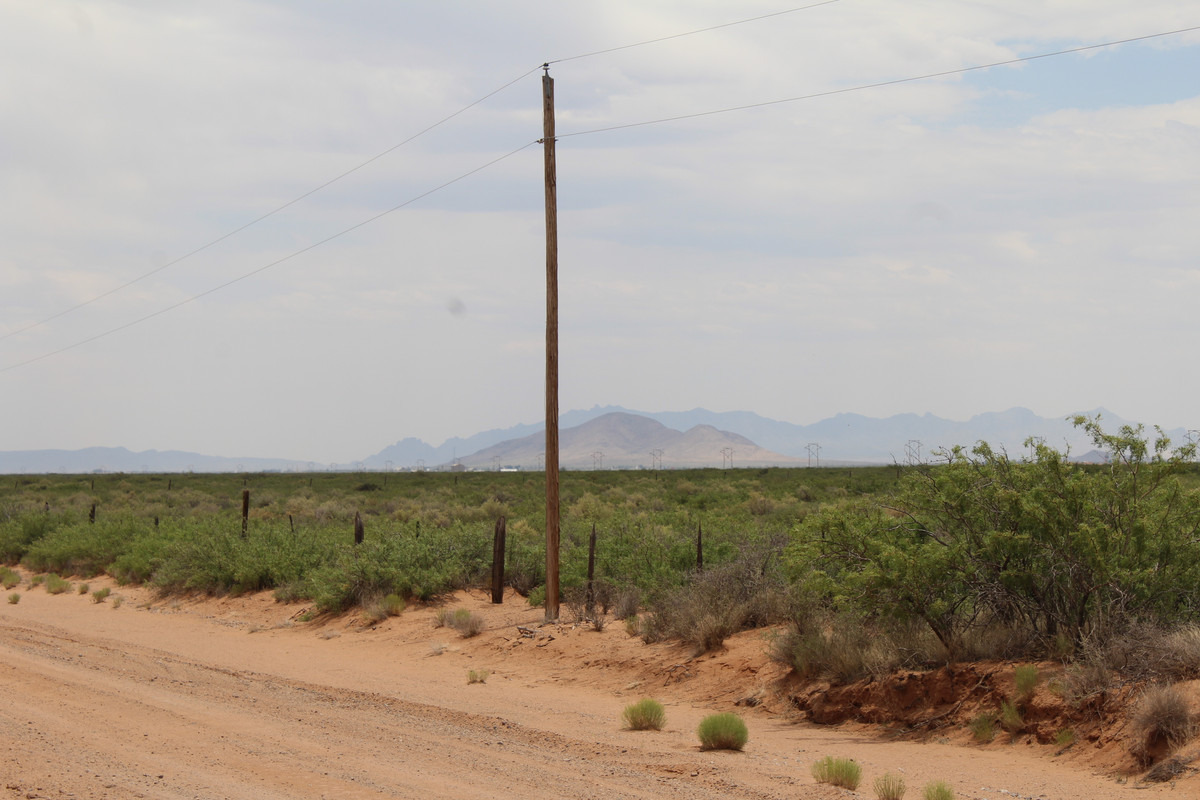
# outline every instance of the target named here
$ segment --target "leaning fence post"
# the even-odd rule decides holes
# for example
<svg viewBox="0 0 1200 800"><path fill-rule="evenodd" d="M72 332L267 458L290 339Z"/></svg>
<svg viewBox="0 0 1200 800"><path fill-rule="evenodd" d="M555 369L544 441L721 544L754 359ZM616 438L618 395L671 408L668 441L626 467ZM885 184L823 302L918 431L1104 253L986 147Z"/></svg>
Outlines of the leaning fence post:
<svg viewBox="0 0 1200 800"><path fill-rule="evenodd" d="M499 516L496 521L494 531L492 569L491 576L492 604L501 604L503 600L506 544L506 520L505 516Z"/></svg>

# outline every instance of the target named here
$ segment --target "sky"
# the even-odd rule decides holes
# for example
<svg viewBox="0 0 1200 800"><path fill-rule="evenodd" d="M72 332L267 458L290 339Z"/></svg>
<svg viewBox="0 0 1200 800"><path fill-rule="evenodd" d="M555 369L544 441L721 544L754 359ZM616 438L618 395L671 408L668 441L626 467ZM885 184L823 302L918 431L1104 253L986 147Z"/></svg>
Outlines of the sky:
<svg viewBox="0 0 1200 800"><path fill-rule="evenodd" d="M797 11L803 0L574 0L570 3L184 0L0 0L0 450L110 446L331 462L357 461L409 435L430 442L543 419L544 410L545 252L541 64L554 80L558 200L560 410L611 404L645 410L744 410L803 425L846 411L877 417L910 412L959 419L1021 405L1047 417L1101 407L1146 424L1200 429L1200 312L1200 32L1194 31L959 73L966 68L1200 26L1200 8L1173 0L838 0Z"/></svg>

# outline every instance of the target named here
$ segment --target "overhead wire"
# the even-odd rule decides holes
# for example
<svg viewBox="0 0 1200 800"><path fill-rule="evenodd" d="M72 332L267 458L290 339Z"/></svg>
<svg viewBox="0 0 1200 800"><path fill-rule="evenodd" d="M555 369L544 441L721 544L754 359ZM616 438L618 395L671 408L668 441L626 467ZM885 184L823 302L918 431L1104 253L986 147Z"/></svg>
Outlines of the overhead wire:
<svg viewBox="0 0 1200 800"><path fill-rule="evenodd" d="M252 277L295 258L354 231L490 167L538 143L535 139L454 178L391 207L357 223L234 278L138 318L52 351L15 363L0 368L0 374L44 360L143 323Z"/></svg>
<svg viewBox="0 0 1200 800"><path fill-rule="evenodd" d="M496 95L541 68L537 66L511 80L458 110L334 177L279 206L212 240L164 264L80 303L32 323L0 335L0 341L41 326L119 292L182 262L220 243L281 212L388 155Z"/></svg>
<svg viewBox="0 0 1200 800"><path fill-rule="evenodd" d="M43 318L0 335L1 341L39 327L104 299L183 262L277 214L353 174L455 118L527 77L545 65L575 60L661 42L771 18L838 2L840 0L824 0L817 3L725 23L654 39L553 60L534 67L438 121L296 197L168 262L77 304Z"/></svg>
<svg viewBox="0 0 1200 800"><path fill-rule="evenodd" d="M560 139L686 120L801 101L949 76L1052 57L1059 56L1196 31L1200 29L1200 25L1186 28L1082 46L973 66L878 82L834 89L786 98L747 104L642 121L556 134L556 139Z"/></svg>
<svg viewBox="0 0 1200 800"><path fill-rule="evenodd" d="M832 3L839 0L825 0L820 3L674 35L549 62L531 69L477 100L410 137L292 200L173 261L85 302L33 324L0 336L0 341L38 326L102 299L197 254L304 199L372 163L477 105L547 65L621 50L763 19ZM968 67L830 90L786 98L580 131L557 134L556 139L567 138L722 114L931 79L1168 36L1200 30L1200 25L1186 28L1082 46ZM458 182L516 154L541 141L536 139L454 178L331 235L230 280L138 318L55 350L0 368L1 374L54 356L135 326L226 288L295 258Z"/></svg>

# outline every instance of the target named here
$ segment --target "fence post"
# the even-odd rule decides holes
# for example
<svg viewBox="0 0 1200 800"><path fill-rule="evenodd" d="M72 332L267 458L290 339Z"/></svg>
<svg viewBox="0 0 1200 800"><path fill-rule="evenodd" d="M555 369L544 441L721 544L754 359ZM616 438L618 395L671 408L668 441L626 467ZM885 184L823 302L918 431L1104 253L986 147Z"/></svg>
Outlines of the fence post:
<svg viewBox="0 0 1200 800"><path fill-rule="evenodd" d="M506 520L505 516L499 516L495 524L493 546L492 571L491 576L492 604L502 604L504 583L506 543Z"/></svg>
<svg viewBox="0 0 1200 800"><path fill-rule="evenodd" d="M354 522L354 540L356 545L360 544L364 541L365 535L365 529L360 512L356 511Z"/></svg>
<svg viewBox="0 0 1200 800"><path fill-rule="evenodd" d="M250 492L248 489L244 489L242 495L242 519L241 526L243 539L246 537L248 530L248 518L250 499Z"/></svg>
<svg viewBox="0 0 1200 800"><path fill-rule="evenodd" d="M595 568L596 534L596 524L593 522L589 539L589 550L587 572L587 579L585 605L585 616L589 619L595 618L595 610L594 577Z"/></svg>
<svg viewBox="0 0 1200 800"><path fill-rule="evenodd" d="M702 572L704 568L702 540L702 523L698 522L696 540L696 557L697 571Z"/></svg>

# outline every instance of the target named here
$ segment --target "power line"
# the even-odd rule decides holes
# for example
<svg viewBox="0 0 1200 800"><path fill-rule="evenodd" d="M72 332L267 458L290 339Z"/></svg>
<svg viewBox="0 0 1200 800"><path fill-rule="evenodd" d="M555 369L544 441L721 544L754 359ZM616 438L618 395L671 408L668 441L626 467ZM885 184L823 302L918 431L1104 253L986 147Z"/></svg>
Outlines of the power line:
<svg viewBox="0 0 1200 800"><path fill-rule="evenodd" d="M1200 25L1187 28L1094 44L968 67L909 77L824 91L805 95L687 114L632 123L628 123L581 131L558 134L559 139L685 120L814 99L864 90L885 87L960 74L1002 66L1114 46L1200 30Z"/></svg>
<svg viewBox="0 0 1200 800"><path fill-rule="evenodd" d="M771 18L838 2L840 0L824 0L813 4L789 9L731 22L716 25L696 30L671 35L626 45L619 46L554 60L545 63L549 64L559 63L586 58L598 55L602 55L650 44L654 44L684 37Z"/></svg>
<svg viewBox="0 0 1200 800"><path fill-rule="evenodd" d="M488 168L539 142L532 141L454 178L342 230L232 279L136 319L60 348L20 362L0 367L1 374L60 354L135 326L226 288L288 261L345 235Z"/></svg>
<svg viewBox="0 0 1200 800"><path fill-rule="evenodd" d="M300 202L373 163L480 104L540 69L542 64L525 72L458 110L403 140L281 205L174 259L82 302L32 323L0 335L1 341L39 327L104 299L195 256ZM659 38L559 59L547 63L559 63L613 52L762 20L840 1L824 0L818 3Z"/></svg>
<svg viewBox="0 0 1200 800"><path fill-rule="evenodd" d="M451 120L509 87L541 68L533 68L429 126L334 177L281 205L210 241L171 261L78 304L37 321L0 335L0 341L41 326L119 292L194 256L277 214L373 163Z"/></svg>

